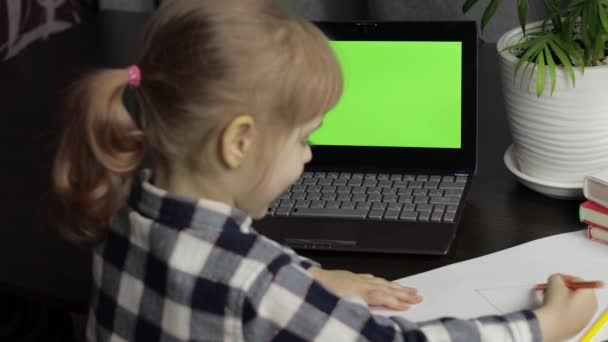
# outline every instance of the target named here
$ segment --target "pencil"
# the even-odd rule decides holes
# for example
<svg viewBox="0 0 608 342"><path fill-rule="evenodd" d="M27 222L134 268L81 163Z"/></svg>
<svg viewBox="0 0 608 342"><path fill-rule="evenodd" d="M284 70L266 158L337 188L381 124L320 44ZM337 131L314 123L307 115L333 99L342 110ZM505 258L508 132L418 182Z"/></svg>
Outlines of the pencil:
<svg viewBox="0 0 608 342"><path fill-rule="evenodd" d="M608 309L603 312L599 318L584 335L581 339L580 342L590 342L592 339L602 328L608 321Z"/></svg>
<svg viewBox="0 0 608 342"><path fill-rule="evenodd" d="M565 282L567 287L571 289L593 289L602 288L605 284L601 281L571 281L573 280L564 279ZM546 284L538 284L533 287L537 290L544 290L549 286L545 283Z"/></svg>

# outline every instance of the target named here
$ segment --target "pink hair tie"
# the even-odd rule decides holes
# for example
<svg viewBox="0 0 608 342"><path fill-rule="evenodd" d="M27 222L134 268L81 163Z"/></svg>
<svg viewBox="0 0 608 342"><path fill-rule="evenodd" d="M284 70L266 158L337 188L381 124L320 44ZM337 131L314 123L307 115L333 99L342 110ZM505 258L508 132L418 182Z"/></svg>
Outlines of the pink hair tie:
<svg viewBox="0 0 608 342"><path fill-rule="evenodd" d="M140 85L141 81L141 72L138 66L137 65L133 65L128 67L129 80L129 84L133 86L137 87Z"/></svg>

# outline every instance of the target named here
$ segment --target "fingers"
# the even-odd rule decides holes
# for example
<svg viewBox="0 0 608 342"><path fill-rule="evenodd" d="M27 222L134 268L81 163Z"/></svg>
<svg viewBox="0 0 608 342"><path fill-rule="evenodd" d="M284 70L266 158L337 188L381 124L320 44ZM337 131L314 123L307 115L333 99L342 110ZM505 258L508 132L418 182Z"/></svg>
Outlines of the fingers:
<svg viewBox="0 0 608 342"><path fill-rule="evenodd" d="M381 288L377 288L367 291L364 299L369 305L376 306L382 306L390 309L403 311L409 309L410 305L406 302L401 300L396 296L392 294L388 291Z"/></svg>
<svg viewBox="0 0 608 342"><path fill-rule="evenodd" d="M571 275L558 273L557 275L562 277L566 282L569 281L583 281L583 278L576 277Z"/></svg>
<svg viewBox="0 0 608 342"><path fill-rule="evenodd" d="M387 287L391 291L397 291L407 297L418 296L417 289L409 287L403 286L399 284L377 277L369 278L373 284L377 286Z"/></svg>
<svg viewBox="0 0 608 342"><path fill-rule="evenodd" d="M552 274L549 278L549 283L556 283L566 285L567 282L569 281L573 281L576 279L581 279L572 276L560 274Z"/></svg>
<svg viewBox="0 0 608 342"><path fill-rule="evenodd" d="M371 277L371 281L377 284L388 286L392 288L399 289L408 289L414 291L412 292L416 292L418 291L414 288L406 287L396 283L392 282L389 281L382 278L377 277L373 277L372 279Z"/></svg>
<svg viewBox="0 0 608 342"><path fill-rule="evenodd" d="M387 286L383 284L374 284L365 291L364 300L370 305L382 306L396 310L406 310L412 305L418 304L422 302L423 298L417 294L416 289L404 288L396 288L392 286Z"/></svg>
<svg viewBox="0 0 608 342"><path fill-rule="evenodd" d="M409 304L418 304L422 302L423 300L422 296L418 295L417 293L413 293L401 291L395 293L396 296L402 301Z"/></svg>
<svg viewBox="0 0 608 342"><path fill-rule="evenodd" d="M571 283L574 282L583 281L583 279L579 277L563 274L554 274L549 277L549 283L555 285L553 286L566 287Z"/></svg>
<svg viewBox="0 0 608 342"><path fill-rule="evenodd" d="M381 306L395 310L408 310L412 305L421 303L423 299L418 293L417 289L403 286L375 276L371 274L351 274L353 282L359 290L355 290L365 300L368 305L377 306Z"/></svg>

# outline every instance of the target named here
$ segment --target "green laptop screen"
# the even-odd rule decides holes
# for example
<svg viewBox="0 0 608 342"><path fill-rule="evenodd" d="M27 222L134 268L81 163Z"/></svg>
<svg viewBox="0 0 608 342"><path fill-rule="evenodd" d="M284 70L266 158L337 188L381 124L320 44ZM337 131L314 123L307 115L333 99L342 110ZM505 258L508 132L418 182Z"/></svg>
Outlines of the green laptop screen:
<svg viewBox="0 0 608 342"><path fill-rule="evenodd" d="M332 41L331 43L340 63L344 76L344 88L343 95L334 109L327 114L321 127L310 136L311 145L363 146L388 147L441 148L461 148L461 76L462 42L420 42L408 41L404 42L382 41Z"/></svg>

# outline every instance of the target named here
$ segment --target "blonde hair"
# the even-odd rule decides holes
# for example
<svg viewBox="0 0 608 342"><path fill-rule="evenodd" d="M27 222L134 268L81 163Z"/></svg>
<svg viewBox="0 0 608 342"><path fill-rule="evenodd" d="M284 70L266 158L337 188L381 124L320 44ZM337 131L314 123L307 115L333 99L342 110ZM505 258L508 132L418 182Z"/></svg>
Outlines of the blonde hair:
<svg viewBox="0 0 608 342"><path fill-rule="evenodd" d="M265 143L279 145L277 137L331 109L341 95L342 77L339 66L326 38L315 26L303 19L286 15L270 0L173 0L165 3L153 17L145 34L142 54L137 63L142 73L141 83L135 90L140 116L141 128L135 124L123 104L122 97L130 79L126 70L102 70L87 76L76 84L68 102L63 132L54 165L53 176L56 193L65 214L59 219L62 233L68 240L79 242L97 242L105 237L111 218L122 205L129 191L132 177L139 166L148 146L152 151L156 162L166 166L177 161L195 172L200 165L201 149L235 117L243 114L252 115L261 128Z"/></svg>

